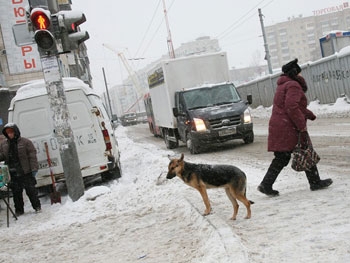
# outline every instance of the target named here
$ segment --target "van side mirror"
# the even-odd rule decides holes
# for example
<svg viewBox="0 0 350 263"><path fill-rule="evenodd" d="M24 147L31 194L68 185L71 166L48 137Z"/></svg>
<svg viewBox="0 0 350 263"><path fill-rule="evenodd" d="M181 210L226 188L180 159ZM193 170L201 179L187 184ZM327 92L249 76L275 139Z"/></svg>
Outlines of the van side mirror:
<svg viewBox="0 0 350 263"><path fill-rule="evenodd" d="M178 117L179 115L179 113L178 108L174 107L173 109L173 113L174 117Z"/></svg>
<svg viewBox="0 0 350 263"><path fill-rule="evenodd" d="M248 95L247 96L247 101L250 106L252 103L252 95L250 94Z"/></svg>
<svg viewBox="0 0 350 263"><path fill-rule="evenodd" d="M187 116L182 112L180 112L178 108L174 107L173 109L173 113L174 117L185 116Z"/></svg>

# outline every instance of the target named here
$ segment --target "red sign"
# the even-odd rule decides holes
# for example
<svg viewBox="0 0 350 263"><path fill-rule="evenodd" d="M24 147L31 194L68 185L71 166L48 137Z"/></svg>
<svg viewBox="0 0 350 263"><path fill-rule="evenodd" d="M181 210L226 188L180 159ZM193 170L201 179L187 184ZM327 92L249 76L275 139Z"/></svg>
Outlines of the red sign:
<svg viewBox="0 0 350 263"><path fill-rule="evenodd" d="M313 11L314 16L318 16L327 14L335 12L342 11L350 6L348 2L343 2L345 3L335 6L327 7L325 8Z"/></svg>

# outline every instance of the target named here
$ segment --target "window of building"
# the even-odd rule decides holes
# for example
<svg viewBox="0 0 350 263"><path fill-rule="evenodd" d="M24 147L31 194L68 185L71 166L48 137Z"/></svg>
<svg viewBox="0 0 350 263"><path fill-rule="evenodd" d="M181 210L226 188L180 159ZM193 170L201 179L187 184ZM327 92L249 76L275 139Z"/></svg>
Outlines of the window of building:
<svg viewBox="0 0 350 263"><path fill-rule="evenodd" d="M338 26L339 24L338 19L337 18L333 18L330 22L331 25L334 26Z"/></svg>
<svg viewBox="0 0 350 263"><path fill-rule="evenodd" d="M287 30L285 29L280 29L279 32L279 36L283 36L287 35Z"/></svg>
<svg viewBox="0 0 350 263"><path fill-rule="evenodd" d="M312 23L307 23L306 26L306 30L313 30L314 28L314 24Z"/></svg>

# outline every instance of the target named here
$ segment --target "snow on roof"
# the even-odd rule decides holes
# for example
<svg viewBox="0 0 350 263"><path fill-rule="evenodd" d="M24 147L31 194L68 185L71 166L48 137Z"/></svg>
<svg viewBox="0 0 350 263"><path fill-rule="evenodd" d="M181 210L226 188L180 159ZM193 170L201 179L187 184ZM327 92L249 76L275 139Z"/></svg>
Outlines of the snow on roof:
<svg viewBox="0 0 350 263"><path fill-rule="evenodd" d="M343 48L338 52L338 56L342 56L349 55L350 53L350 46L347 46Z"/></svg>
<svg viewBox="0 0 350 263"><path fill-rule="evenodd" d="M14 100L21 100L34 97L46 95L48 93L47 92L44 79L39 79L41 80L34 80L26 83L20 88L18 90L15 97L14 96ZM65 91L69 91L77 89L81 89L84 93L88 95L91 94L97 95L90 87L81 80L77 78L63 78L63 82L64 88Z"/></svg>
<svg viewBox="0 0 350 263"><path fill-rule="evenodd" d="M219 83L204 83L200 85L186 88L183 90L185 91L197 89L206 88L210 88L214 87L228 84L232 84L233 86L233 83L231 82L221 82Z"/></svg>

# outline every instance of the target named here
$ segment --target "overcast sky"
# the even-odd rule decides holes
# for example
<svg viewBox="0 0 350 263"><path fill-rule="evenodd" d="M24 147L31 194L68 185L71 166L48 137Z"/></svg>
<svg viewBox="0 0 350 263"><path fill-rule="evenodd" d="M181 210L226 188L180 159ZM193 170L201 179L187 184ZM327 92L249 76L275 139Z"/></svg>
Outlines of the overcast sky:
<svg viewBox="0 0 350 263"><path fill-rule="evenodd" d="M296 0L292 1L278 0L251 0L247 1L229 0L165 0L168 13L168 17L174 49L178 48L183 43L192 41L201 36L208 36L218 39L222 50L227 52L229 61L229 67L245 67L251 64L255 55L261 56L261 62L267 64L263 59L265 53L263 43L260 20L258 14L258 8L262 10L265 26L285 21L290 17L302 15L305 17L314 15L314 11L341 5L345 1L337 0L322 0L314 1ZM90 33L90 39L85 42L87 46L92 70L94 87L99 90L104 90L102 68L104 66L109 87L120 83L128 76L124 66L116 54L103 46L104 43L114 47L118 52L122 52L126 58L144 58L143 60L129 61L131 67L136 70L168 53L167 44L167 33L162 0L116 0L112 1L106 0L93 1L79 0L72 0L72 8L86 13L87 21L80 27Z"/></svg>

